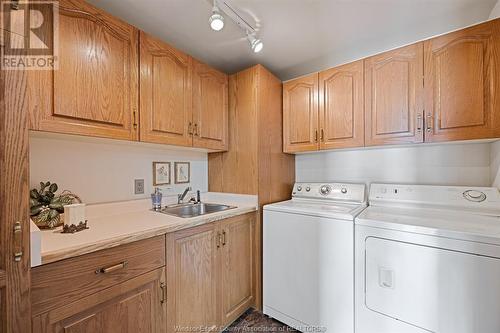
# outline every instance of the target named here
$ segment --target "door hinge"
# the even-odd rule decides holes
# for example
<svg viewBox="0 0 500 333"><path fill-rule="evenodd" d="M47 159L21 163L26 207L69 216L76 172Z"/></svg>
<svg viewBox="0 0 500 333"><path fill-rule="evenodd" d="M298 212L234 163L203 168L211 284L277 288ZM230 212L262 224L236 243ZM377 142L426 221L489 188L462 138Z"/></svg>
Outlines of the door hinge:
<svg viewBox="0 0 500 333"><path fill-rule="evenodd" d="M161 295L161 301L160 299L161 304L164 304L166 302L167 298L167 288L165 283L163 282L160 283Z"/></svg>

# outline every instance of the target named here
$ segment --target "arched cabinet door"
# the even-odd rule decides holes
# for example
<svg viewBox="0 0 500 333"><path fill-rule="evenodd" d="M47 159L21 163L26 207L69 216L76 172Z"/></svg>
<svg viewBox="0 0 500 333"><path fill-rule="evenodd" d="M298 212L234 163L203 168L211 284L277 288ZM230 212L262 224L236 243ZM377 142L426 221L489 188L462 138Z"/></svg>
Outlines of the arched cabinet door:
<svg viewBox="0 0 500 333"><path fill-rule="evenodd" d="M326 149L357 147L362 147L364 144L364 117L363 94L363 61L361 60L320 72L319 77L319 110L320 132L320 149Z"/></svg>
<svg viewBox="0 0 500 333"><path fill-rule="evenodd" d="M426 129L425 133L426 141L434 142L438 141L461 140L500 137L500 19L489 22L448 34L426 41L424 49L425 57L425 89Z"/></svg>
<svg viewBox="0 0 500 333"><path fill-rule="evenodd" d="M228 76L200 62L193 60L193 146L203 148L218 150L227 150L228 146Z"/></svg>
<svg viewBox="0 0 500 333"><path fill-rule="evenodd" d="M192 58L160 40L141 32L140 37L140 89L141 111L141 141L175 145L192 146L193 138L192 109Z"/></svg>
<svg viewBox="0 0 500 333"><path fill-rule="evenodd" d="M284 152L293 153L291 152L313 151L319 149L318 106L318 72L310 75L283 83L283 126Z"/></svg>
<svg viewBox="0 0 500 333"><path fill-rule="evenodd" d="M138 137L138 30L132 26L121 21L82 1L70 0L61 0L59 4L58 27L59 42L55 49L57 60L55 70L38 70L30 71L29 84L30 128L35 130L134 140ZM52 24L48 24L45 33L52 35ZM43 18L50 19L51 15L45 13Z"/></svg>
<svg viewBox="0 0 500 333"><path fill-rule="evenodd" d="M416 143L423 142L423 47L422 42L390 51L365 59L365 142L366 146L393 144Z"/></svg>

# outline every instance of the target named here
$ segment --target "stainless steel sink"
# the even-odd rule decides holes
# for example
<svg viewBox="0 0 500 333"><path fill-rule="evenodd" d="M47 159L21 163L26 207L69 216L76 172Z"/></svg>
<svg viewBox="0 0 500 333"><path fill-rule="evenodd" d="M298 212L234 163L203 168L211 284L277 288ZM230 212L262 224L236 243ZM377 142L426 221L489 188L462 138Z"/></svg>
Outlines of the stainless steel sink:
<svg viewBox="0 0 500 333"><path fill-rule="evenodd" d="M236 208L236 207L221 204L201 203L196 203L194 204L183 204L164 208L160 210L160 212L166 214L184 218L189 218L208 214Z"/></svg>

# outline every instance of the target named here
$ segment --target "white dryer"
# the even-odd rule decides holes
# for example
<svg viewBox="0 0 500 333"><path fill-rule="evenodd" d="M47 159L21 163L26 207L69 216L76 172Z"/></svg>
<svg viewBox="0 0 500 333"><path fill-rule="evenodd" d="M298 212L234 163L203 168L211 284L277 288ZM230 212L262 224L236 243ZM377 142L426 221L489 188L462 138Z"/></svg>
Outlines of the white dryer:
<svg viewBox="0 0 500 333"><path fill-rule="evenodd" d="M352 333L354 329L354 219L366 206L365 184L315 183L295 183L291 200L264 206L263 219L263 312L276 319L303 332L326 332L333 333Z"/></svg>
<svg viewBox="0 0 500 333"><path fill-rule="evenodd" d="M355 299L356 309L355 313L356 333L500 333L500 194L497 188L479 188L440 186L371 184L369 199L370 206L356 218L355 233Z"/></svg>

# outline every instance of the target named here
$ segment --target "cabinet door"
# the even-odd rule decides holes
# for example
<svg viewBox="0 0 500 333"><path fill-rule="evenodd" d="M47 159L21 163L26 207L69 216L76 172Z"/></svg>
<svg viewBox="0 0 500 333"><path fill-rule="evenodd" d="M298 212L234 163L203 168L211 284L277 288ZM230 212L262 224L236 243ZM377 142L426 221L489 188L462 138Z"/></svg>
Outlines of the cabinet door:
<svg viewBox="0 0 500 333"><path fill-rule="evenodd" d="M387 52L365 59L365 142L366 146L375 145L413 143L423 142L423 43L418 43L412 45Z"/></svg>
<svg viewBox="0 0 500 333"><path fill-rule="evenodd" d="M254 273L253 269L254 265L254 232L255 214L248 214L224 220L221 225L221 234L222 254L221 258L222 300L222 318L221 323L225 326L231 323L235 320L244 312L253 305L254 299L253 291L254 289Z"/></svg>
<svg viewBox="0 0 500 333"><path fill-rule="evenodd" d="M283 83L283 120L284 152L295 152L318 150L318 73L314 74Z"/></svg>
<svg viewBox="0 0 500 333"><path fill-rule="evenodd" d="M202 63L194 61L193 70L193 146L203 148L218 150L227 150L228 140L228 78L226 74L217 71Z"/></svg>
<svg viewBox="0 0 500 333"><path fill-rule="evenodd" d="M441 36L425 42L425 79L426 141L434 141L457 140L491 138L500 136L500 20L496 20Z"/></svg>
<svg viewBox="0 0 500 333"><path fill-rule="evenodd" d="M362 147L364 144L364 117L363 94L363 60L352 63L320 72L319 77L319 109L320 131L320 148L324 149L357 147Z"/></svg>
<svg viewBox="0 0 500 333"><path fill-rule="evenodd" d="M69 333L76 332L128 333L143 332L165 332L166 314L165 270L161 268L150 272L82 299L33 318L33 332L54 333L65 332Z"/></svg>
<svg viewBox="0 0 500 333"><path fill-rule="evenodd" d="M29 84L30 124L31 129L46 131L123 139L136 139L138 128L138 31L133 27L82 1L70 0L60 0L59 5L59 46L57 50L58 68L52 71L46 70L29 71ZM47 30L42 33L52 33ZM43 16L49 19L50 15Z"/></svg>
<svg viewBox="0 0 500 333"><path fill-rule="evenodd" d="M201 327L216 331L219 325L220 301L220 287L218 263L218 250L220 243L215 224L212 223L167 235L167 282L169 294L167 307L168 311L167 318L167 331L171 333L184 330L191 330Z"/></svg>
<svg viewBox="0 0 500 333"><path fill-rule="evenodd" d="M190 57L161 41L141 32L140 37L140 82L141 118L140 137L141 141L188 146L192 146L192 133L190 129L192 118L192 91L191 87L192 71L192 62Z"/></svg>

